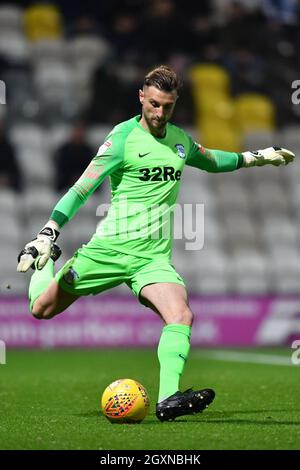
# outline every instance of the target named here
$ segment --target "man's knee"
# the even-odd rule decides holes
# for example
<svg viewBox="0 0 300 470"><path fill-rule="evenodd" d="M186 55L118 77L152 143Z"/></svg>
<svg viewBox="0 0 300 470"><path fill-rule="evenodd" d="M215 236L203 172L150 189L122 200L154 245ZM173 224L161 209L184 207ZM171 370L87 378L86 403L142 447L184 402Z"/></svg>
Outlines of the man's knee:
<svg viewBox="0 0 300 470"><path fill-rule="evenodd" d="M172 322L179 324L183 324L191 326L193 322L193 314L188 305L184 305L172 314Z"/></svg>
<svg viewBox="0 0 300 470"><path fill-rule="evenodd" d="M56 314L54 309L51 305L46 306L44 305L37 299L34 303L32 307L31 312L34 318L37 319L41 320L46 319L51 319Z"/></svg>

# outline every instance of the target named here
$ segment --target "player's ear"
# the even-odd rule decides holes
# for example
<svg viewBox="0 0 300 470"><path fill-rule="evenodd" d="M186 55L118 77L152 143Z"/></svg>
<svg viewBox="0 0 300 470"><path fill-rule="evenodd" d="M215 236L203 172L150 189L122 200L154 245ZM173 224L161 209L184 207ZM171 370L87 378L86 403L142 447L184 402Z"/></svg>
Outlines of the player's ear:
<svg viewBox="0 0 300 470"><path fill-rule="evenodd" d="M139 99L141 104L143 104L144 98L144 94L143 90L140 89L139 92Z"/></svg>

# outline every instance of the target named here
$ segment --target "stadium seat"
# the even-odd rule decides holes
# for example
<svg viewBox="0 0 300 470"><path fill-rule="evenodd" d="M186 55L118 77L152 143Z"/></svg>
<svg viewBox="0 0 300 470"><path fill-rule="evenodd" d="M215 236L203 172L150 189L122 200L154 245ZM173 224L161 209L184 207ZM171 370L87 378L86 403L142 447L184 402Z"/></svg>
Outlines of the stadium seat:
<svg viewBox="0 0 300 470"><path fill-rule="evenodd" d="M15 4L16 5L10 4L5 4L0 6L0 31L18 32L22 32L23 26L23 9Z"/></svg>
<svg viewBox="0 0 300 470"><path fill-rule="evenodd" d="M228 264L228 259L223 250L216 250L216 249L204 246L203 250L193 252L193 258L198 270L198 274L197 278L198 282L198 286L192 285L197 288L197 292L204 294L221 293L226 293L229 289Z"/></svg>
<svg viewBox="0 0 300 470"><path fill-rule="evenodd" d="M4 243L4 239L2 239L2 233L0 238L1 242L0 252L1 258L1 275L3 275L4 274L6 270L11 271L16 271L17 256L21 248L20 248L22 241L23 240L19 240L15 241L11 240L12 241L5 240L5 246Z"/></svg>
<svg viewBox="0 0 300 470"><path fill-rule="evenodd" d="M36 217L42 217L46 218L58 200L58 194L49 187L39 186L33 186L28 188L24 195L23 200L23 210L30 219Z"/></svg>
<svg viewBox="0 0 300 470"><path fill-rule="evenodd" d="M65 40L61 38L55 38L53 39L45 39L29 44L31 56L31 60L36 64L41 64L44 62L60 62L68 59L67 46Z"/></svg>
<svg viewBox="0 0 300 470"><path fill-rule="evenodd" d="M197 64L192 66L189 72L190 79L193 87L193 89L196 94L200 93L204 94L210 92L223 92L225 96L228 95L230 91L230 77L225 69L215 64Z"/></svg>
<svg viewBox="0 0 300 470"><path fill-rule="evenodd" d="M266 214L260 226L260 232L263 239L265 243L273 246L279 249L285 246L291 247L294 246L296 247L299 239L299 234L295 222L291 219L286 216L268 216Z"/></svg>
<svg viewBox="0 0 300 470"><path fill-rule="evenodd" d="M291 180L290 192L291 198L291 208L293 212L295 219L295 223L298 224L300 223L300 192L299 181L300 175L296 174L295 180Z"/></svg>
<svg viewBox="0 0 300 470"><path fill-rule="evenodd" d="M67 44L68 54L73 63L85 68L92 69L104 63L109 57L112 52L112 48L110 43L100 36L85 35L80 35L80 36L70 39Z"/></svg>
<svg viewBox="0 0 300 470"><path fill-rule="evenodd" d="M27 8L24 14L24 26L27 38L32 41L36 41L45 39L60 38L62 35L62 18L60 13L58 9L55 5L51 4L34 4Z"/></svg>
<svg viewBox="0 0 300 470"><path fill-rule="evenodd" d="M28 44L24 37L21 33L17 32L6 31L1 31L0 36L0 54L4 56L8 61L12 61L15 63L20 63L22 64L26 62L29 57L29 49Z"/></svg>
<svg viewBox="0 0 300 470"><path fill-rule="evenodd" d="M22 67L13 67L5 72L3 76L5 83L9 84L9 89L7 89L7 98L9 101L9 106L0 106L0 112L5 109L6 111L7 120L13 126L26 123L27 125L31 122L41 122L41 116L39 115L40 107L35 95L34 85L32 79L31 71L27 67L20 66Z"/></svg>
<svg viewBox="0 0 300 470"><path fill-rule="evenodd" d="M245 93L237 96L235 100L235 119L237 127L244 133L252 131L263 130L269 130L271 131L275 129L275 110L273 102L266 96L254 93Z"/></svg>
<svg viewBox="0 0 300 470"><path fill-rule="evenodd" d="M284 293L299 294L300 290L300 255L298 250L292 249L285 247L285 249L274 249L270 254L269 264L272 266L272 273L273 291L277 293Z"/></svg>
<svg viewBox="0 0 300 470"><path fill-rule="evenodd" d="M243 136L243 151L251 151L265 148L273 146L284 146L279 133L269 130L259 130L255 131L246 132Z"/></svg>
<svg viewBox="0 0 300 470"><path fill-rule="evenodd" d="M31 149L27 147L18 148L16 154L19 164L23 172L23 176L26 188L35 185L39 185L44 184L45 189L53 185L53 167L51 164L50 153L47 148L35 149Z"/></svg>
<svg viewBox="0 0 300 470"><path fill-rule="evenodd" d="M199 94L200 95L195 96L195 101L196 111L199 123L204 125L207 122L213 121L214 125L217 125L218 122L222 123L225 122L225 124L232 121L234 116L234 104L233 100L229 97L223 95L213 94L208 94L203 97Z"/></svg>
<svg viewBox="0 0 300 470"><path fill-rule="evenodd" d="M242 184L241 180L234 177L232 178L229 174L224 178L218 178L215 191L217 194L218 204L222 211L222 212L228 210L240 212L249 210L251 197L248 193L247 187Z"/></svg>
<svg viewBox="0 0 300 470"><path fill-rule="evenodd" d="M264 211L266 215L272 213L284 214L288 212L290 204L289 195L285 190L283 186L280 182L276 182L276 180L270 181L266 179L255 185L252 192L251 202L259 211Z"/></svg>
<svg viewBox="0 0 300 470"><path fill-rule="evenodd" d="M50 61L48 62L44 62L36 67L34 71L34 76L35 82L42 96L43 97L53 101L57 101L67 95L74 91L74 87L75 81L71 67L60 61L54 62Z"/></svg>
<svg viewBox="0 0 300 470"><path fill-rule="evenodd" d="M268 277L267 264L266 259L263 253L253 249L250 250L245 246L243 250L240 249L235 251L230 259L231 284L232 290L242 294L258 294L267 293L270 287Z"/></svg>
<svg viewBox="0 0 300 470"><path fill-rule="evenodd" d="M81 91L77 86L77 81L73 67L62 62L44 62L38 65L34 70L34 82L36 86L37 94L44 115L47 120L49 125L51 126L60 122L65 123L75 119L83 105Z"/></svg>
<svg viewBox="0 0 300 470"><path fill-rule="evenodd" d="M253 218L246 213L242 212L235 212L237 211L226 214L224 214L224 223L223 227L224 233L227 243L234 247L238 245L240 246L242 245L246 247L250 245L255 245L257 240L258 236L255 223Z"/></svg>
<svg viewBox="0 0 300 470"><path fill-rule="evenodd" d="M300 147L300 126L298 125L292 124L294 125L289 125L284 127L281 132L280 134L282 141L282 146L297 150L299 153Z"/></svg>
<svg viewBox="0 0 300 470"><path fill-rule="evenodd" d="M206 246L211 244L214 246L220 245L224 239L224 233L222 224L220 218L215 217L211 214L204 214L204 244L205 248Z"/></svg>
<svg viewBox="0 0 300 470"><path fill-rule="evenodd" d="M204 122L200 121L198 124L199 132L201 135L201 143L204 147L214 149L222 149L227 151L241 152L241 138L240 134L230 122L226 122L220 123L220 121L215 121L212 119Z"/></svg>
<svg viewBox="0 0 300 470"><path fill-rule="evenodd" d="M5 248L12 244L17 244L21 235L19 219L18 214L6 212L1 214L1 231L0 238L1 242ZM2 270L2 263L1 268Z"/></svg>
<svg viewBox="0 0 300 470"><path fill-rule="evenodd" d="M17 209L20 196L13 190L12 189L0 188L0 219L1 221L1 217L5 214L13 214L17 212Z"/></svg>
<svg viewBox="0 0 300 470"><path fill-rule="evenodd" d="M32 124L28 124L19 125L11 127L9 134L11 140L14 145L18 147L23 147L29 149L41 149L47 147L47 133L44 128L38 125Z"/></svg>

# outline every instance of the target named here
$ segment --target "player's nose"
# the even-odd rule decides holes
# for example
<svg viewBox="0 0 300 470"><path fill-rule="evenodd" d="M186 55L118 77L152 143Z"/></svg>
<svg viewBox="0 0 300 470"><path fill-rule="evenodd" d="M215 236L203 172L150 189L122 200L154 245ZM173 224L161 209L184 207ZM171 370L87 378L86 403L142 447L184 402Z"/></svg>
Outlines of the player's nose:
<svg viewBox="0 0 300 470"><path fill-rule="evenodd" d="M156 113L157 118L161 119L164 115L164 111L163 108L159 108L157 111L157 115Z"/></svg>

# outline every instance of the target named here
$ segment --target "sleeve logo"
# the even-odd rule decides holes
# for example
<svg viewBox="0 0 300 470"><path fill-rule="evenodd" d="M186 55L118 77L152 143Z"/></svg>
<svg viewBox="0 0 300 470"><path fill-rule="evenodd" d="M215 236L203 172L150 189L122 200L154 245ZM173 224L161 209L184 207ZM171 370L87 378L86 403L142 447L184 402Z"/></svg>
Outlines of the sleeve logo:
<svg viewBox="0 0 300 470"><path fill-rule="evenodd" d="M198 148L199 152L204 155L205 153L205 148L200 144L196 142L195 143L195 144Z"/></svg>
<svg viewBox="0 0 300 470"><path fill-rule="evenodd" d="M96 155L96 156L100 156L104 154L108 148L112 145L112 142L108 140L109 141L104 142L100 147Z"/></svg>

